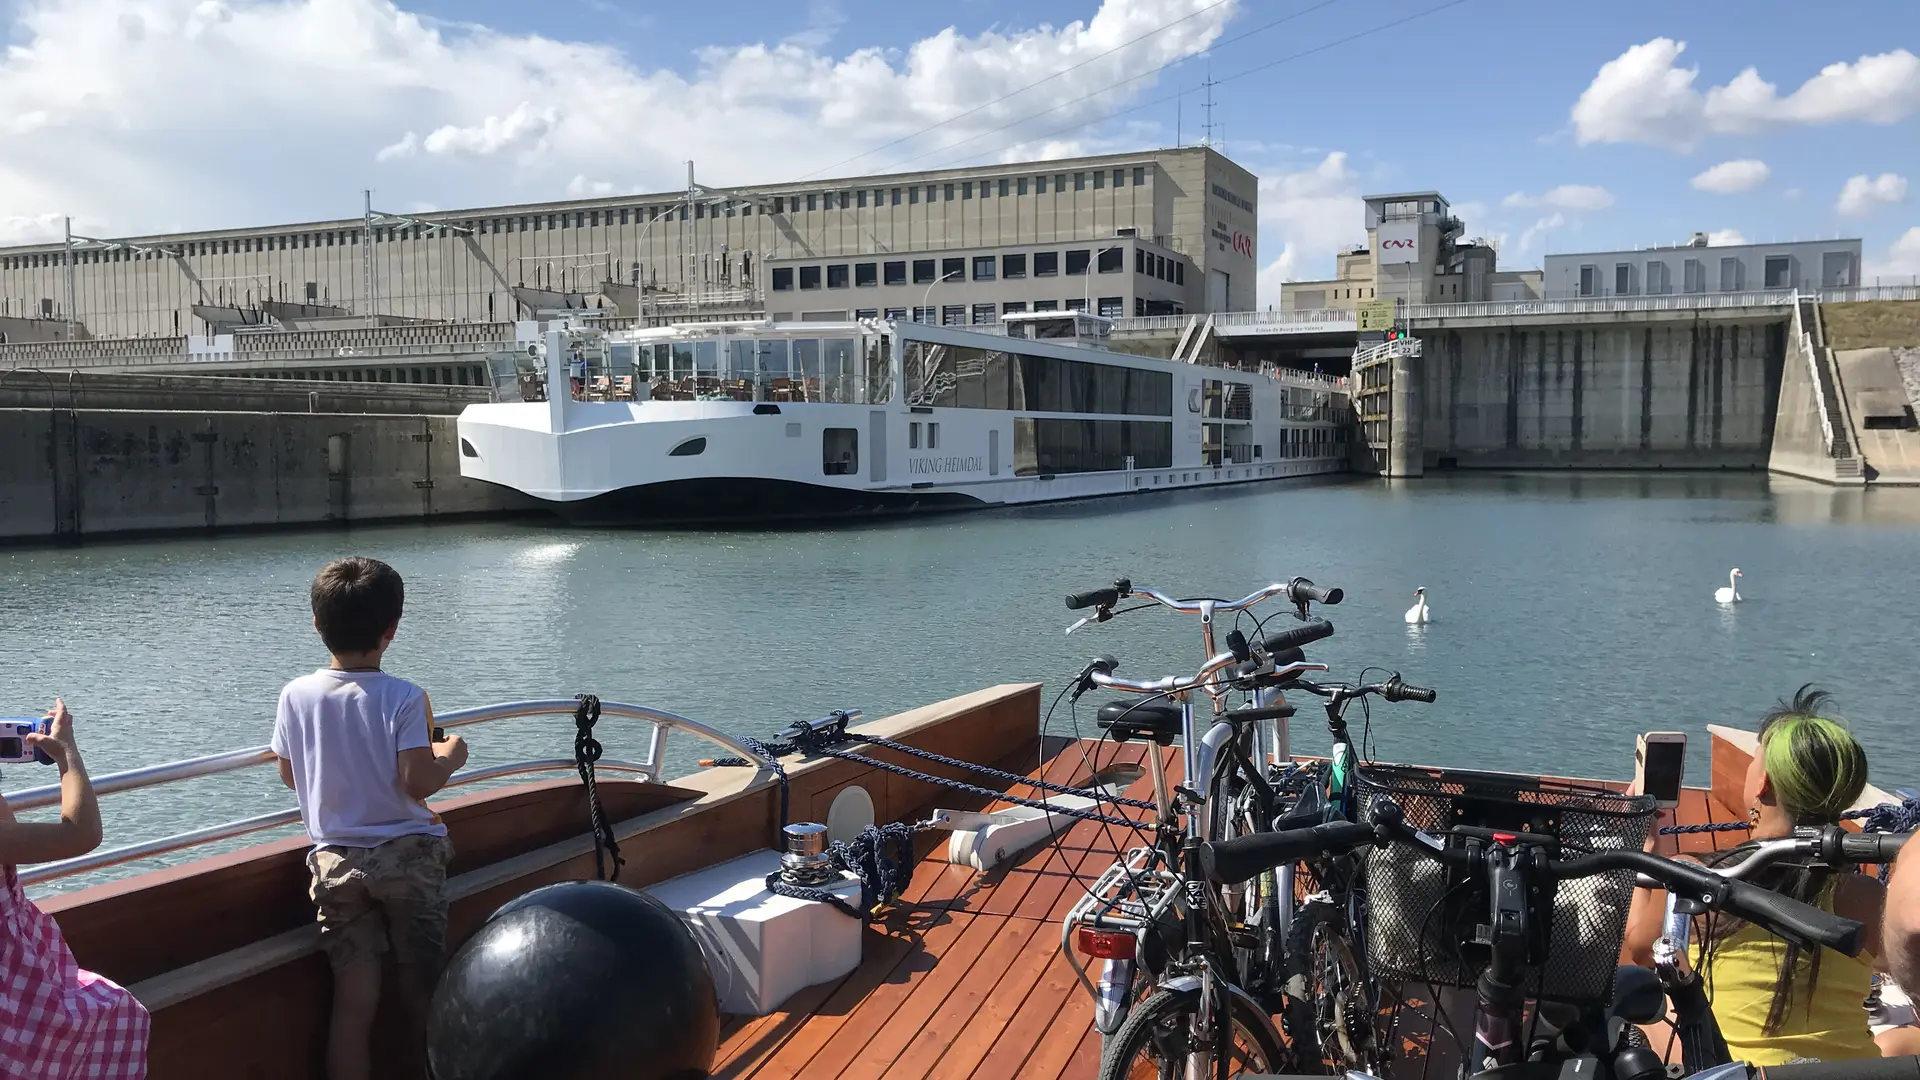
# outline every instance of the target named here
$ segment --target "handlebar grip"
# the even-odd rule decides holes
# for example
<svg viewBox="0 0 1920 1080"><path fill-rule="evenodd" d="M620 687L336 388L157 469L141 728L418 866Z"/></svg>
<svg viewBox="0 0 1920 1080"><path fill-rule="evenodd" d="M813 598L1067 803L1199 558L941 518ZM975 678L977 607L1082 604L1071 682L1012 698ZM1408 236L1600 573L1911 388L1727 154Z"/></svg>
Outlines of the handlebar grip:
<svg viewBox="0 0 1920 1080"><path fill-rule="evenodd" d="M1290 648L1296 648L1334 635L1334 626L1324 619L1311 619L1301 625L1281 632L1266 638L1263 644L1264 650L1270 654Z"/></svg>
<svg viewBox="0 0 1920 1080"><path fill-rule="evenodd" d="M1302 650L1297 646L1268 652L1269 658L1273 665L1277 668L1303 662L1305 658Z"/></svg>
<svg viewBox="0 0 1920 1080"><path fill-rule="evenodd" d="M1074 610L1097 606L1110 607L1119 601L1119 590L1112 587L1106 588L1068 594L1065 600L1067 609Z"/></svg>
<svg viewBox="0 0 1920 1080"><path fill-rule="evenodd" d="M1317 586L1311 581L1302 577L1297 577L1288 583L1287 592L1289 599L1295 603L1311 602L1332 605L1340 605L1345 595L1340 588L1325 588Z"/></svg>
<svg viewBox="0 0 1920 1080"><path fill-rule="evenodd" d="M1840 853L1844 861L1855 863L1887 864L1895 860L1906 842L1912 834L1848 833L1841 838Z"/></svg>
<svg viewBox="0 0 1920 1080"><path fill-rule="evenodd" d="M1820 945L1850 956L1858 955L1861 945L1862 924L1825 911L1770 890L1740 880L1723 880L1721 884L1724 909L1776 933Z"/></svg>
<svg viewBox="0 0 1920 1080"><path fill-rule="evenodd" d="M1412 701L1432 704L1437 698L1437 690L1404 683L1398 683L1390 687L1382 696L1389 702Z"/></svg>
<svg viewBox="0 0 1920 1080"><path fill-rule="evenodd" d="M1375 839L1372 827L1355 822L1335 821L1306 828L1255 834L1230 840L1201 844L1201 866L1210 879L1219 884L1230 885L1246 881L1275 866L1325 853L1349 850L1371 843Z"/></svg>
<svg viewBox="0 0 1920 1080"><path fill-rule="evenodd" d="M1100 655L1092 659L1088 665L1088 671L1106 675L1110 674L1119 667L1119 661L1111 655Z"/></svg>
<svg viewBox="0 0 1920 1080"><path fill-rule="evenodd" d="M1755 1075L1760 1080L1920 1080L1920 1056L1909 1055L1901 1057L1823 1062L1806 1062L1761 1067Z"/></svg>

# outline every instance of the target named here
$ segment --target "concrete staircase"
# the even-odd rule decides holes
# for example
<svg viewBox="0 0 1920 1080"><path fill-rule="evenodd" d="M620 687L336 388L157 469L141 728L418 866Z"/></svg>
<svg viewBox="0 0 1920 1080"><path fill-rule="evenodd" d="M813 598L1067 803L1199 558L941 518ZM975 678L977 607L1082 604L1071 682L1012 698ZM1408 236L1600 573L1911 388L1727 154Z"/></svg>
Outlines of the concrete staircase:
<svg viewBox="0 0 1920 1080"><path fill-rule="evenodd" d="M1170 358L1175 362L1196 363L1201 362L1204 350L1213 338L1215 329L1214 315L1209 314L1190 317L1177 342Z"/></svg>
<svg viewBox="0 0 1920 1080"><path fill-rule="evenodd" d="M1862 476L1861 464L1853 447L1848 420L1843 404L1843 393L1836 380L1831 355L1826 343L1816 301L1811 298L1798 298L1796 315L1801 331L1805 334L1813 352L1813 362L1830 437L1830 452L1835 460L1836 472L1843 476Z"/></svg>

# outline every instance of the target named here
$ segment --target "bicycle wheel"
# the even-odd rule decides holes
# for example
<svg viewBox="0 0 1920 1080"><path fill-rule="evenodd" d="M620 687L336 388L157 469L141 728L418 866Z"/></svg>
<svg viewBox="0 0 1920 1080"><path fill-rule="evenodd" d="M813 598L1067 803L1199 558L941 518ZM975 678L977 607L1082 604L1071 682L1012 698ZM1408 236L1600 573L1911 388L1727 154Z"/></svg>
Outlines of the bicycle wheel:
<svg viewBox="0 0 1920 1080"><path fill-rule="evenodd" d="M1350 1070L1375 1072L1387 1056L1373 991L1349 936L1344 909L1323 899L1304 903L1296 914L1289 946L1289 960L1304 977L1303 986L1290 983L1290 1000L1282 1015L1282 1026L1290 1042L1297 1048L1303 1072L1317 1066L1332 1076Z"/></svg>
<svg viewBox="0 0 1920 1080"><path fill-rule="evenodd" d="M1126 1022L1105 1045L1098 1080L1176 1080L1183 1075L1191 1031L1191 1016L1198 1002L1194 992L1157 990L1131 1010ZM1231 1044L1228 1077L1274 1072L1286 1067L1284 1048L1274 1041L1252 1005L1239 997L1230 998Z"/></svg>

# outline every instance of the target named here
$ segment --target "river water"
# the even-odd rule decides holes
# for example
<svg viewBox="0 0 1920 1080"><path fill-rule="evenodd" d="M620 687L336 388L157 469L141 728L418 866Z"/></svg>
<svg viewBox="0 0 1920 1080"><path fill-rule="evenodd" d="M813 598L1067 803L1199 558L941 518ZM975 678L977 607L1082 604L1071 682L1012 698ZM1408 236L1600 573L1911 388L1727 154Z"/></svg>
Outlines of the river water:
<svg viewBox="0 0 1920 1080"><path fill-rule="evenodd" d="M1346 603L1324 611L1340 632L1310 652L1348 676L1371 664L1440 690L1438 703L1375 708L1373 730L1378 759L1607 777L1628 776L1635 732L1676 729L1691 735L1688 782L1706 783L1705 725L1751 725L1771 702L1809 680L1829 687L1867 747L1881 786L1920 782L1914 695L1916 620L1909 590L1920 564L1920 491L1843 491L1759 476L1533 474L1273 485L834 528L726 533L576 530L541 521L193 538L0 551L0 715L36 715L59 693L70 703L93 774L267 742L280 685L326 662L307 610L306 588L319 564L341 554L369 554L394 564L407 579L407 612L386 667L427 687L438 709L592 692L765 738L787 722L850 706L876 717L1000 682L1044 681L1047 701L1090 655L1110 651L1130 675L1190 672L1201 659L1196 618L1146 610L1066 638L1063 594L1125 577L1176 593L1237 596L1296 574L1347 589ZM292 804L267 769L104 800L111 846ZM572 723L555 719L467 728L476 764L570 754ZM52 770L13 765L0 772L0 791L53 781ZM638 728L603 731L610 756L642 756ZM1424 584L1435 621L1413 630L1401 615ZM1711 597L1737 565L1745 602L1723 609ZM1303 707L1293 745L1314 752L1326 738ZM670 756L671 773L707 748L684 742ZM1064 704L1051 726L1073 730Z"/></svg>

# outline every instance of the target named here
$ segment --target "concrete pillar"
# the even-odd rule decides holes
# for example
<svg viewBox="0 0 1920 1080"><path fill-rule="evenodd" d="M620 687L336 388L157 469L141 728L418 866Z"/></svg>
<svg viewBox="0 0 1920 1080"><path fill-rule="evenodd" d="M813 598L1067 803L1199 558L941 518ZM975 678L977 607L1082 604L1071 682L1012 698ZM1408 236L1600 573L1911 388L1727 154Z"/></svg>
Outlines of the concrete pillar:
<svg viewBox="0 0 1920 1080"><path fill-rule="evenodd" d="M1390 477L1418 477L1423 475L1423 366L1421 357L1400 355L1391 359L1391 403L1386 475Z"/></svg>

